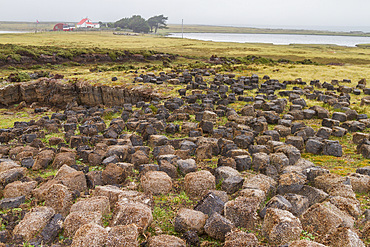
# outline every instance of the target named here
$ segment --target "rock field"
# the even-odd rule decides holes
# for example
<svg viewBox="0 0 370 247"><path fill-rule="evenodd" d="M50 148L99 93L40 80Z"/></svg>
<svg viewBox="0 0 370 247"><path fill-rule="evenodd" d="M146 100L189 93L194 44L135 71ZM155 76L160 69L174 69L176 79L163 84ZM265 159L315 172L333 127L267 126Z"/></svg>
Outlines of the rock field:
<svg viewBox="0 0 370 247"><path fill-rule="evenodd" d="M308 247L331 246L335 247L366 246L370 238L370 212L356 196L370 192L370 166L359 167L356 172L342 176L301 157L305 153L335 157L344 157L343 142L332 138L350 135L357 148L356 152L368 163L370 156L370 120L366 114L358 114L351 105L354 95L362 97L360 108L370 105L370 91L364 78L354 87L349 86L350 80L326 82L312 81L307 83L300 80L279 82L266 76L260 79L257 75L237 77L233 74L216 74L211 70L198 70L156 74L148 73L135 78L135 89L79 84L66 84L64 80L42 78L32 82L13 84L0 89L0 104L8 106L17 103L19 108L29 106L40 116L37 121L15 122L12 128L0 129L0 155L1 219L0 246L118 246L223 246L227 247L268 246ZM147 85L165 85L179 88L176 96L166 98L143 87ZM313 119L321 126L312 126L303 121ZM241 103L241 108L229 107ZM308 101L316 103L309 108ZM52 111L51 117L43 115Z"/></svg>

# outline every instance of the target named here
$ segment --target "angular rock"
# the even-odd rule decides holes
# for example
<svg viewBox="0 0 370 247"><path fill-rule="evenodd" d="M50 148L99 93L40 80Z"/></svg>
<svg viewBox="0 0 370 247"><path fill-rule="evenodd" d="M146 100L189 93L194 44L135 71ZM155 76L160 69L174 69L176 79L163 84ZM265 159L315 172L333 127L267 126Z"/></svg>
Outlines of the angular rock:
<svg viewBox="0 0 370 247"><path fill-rule="evenodd" d="M60 214L64 217L66 217L69 213L71 207L73 203L73 196L70 190L65 186L61 184L54 184L49 188L45 198L45 206L53 208L56 213Z"/></svg>
<svg viewBox="0 0 370 247"><path fill-rule="evenodd" d="M168 176L167 173L159 171L149 171L146 173L141 178L141 184L143 188L145 193L151 193L155 195L164 194L166 194L170 192L172 188L172 182L171 177Z"/></svg>
<svg viewBox="0 0 370 247"><path fill-rule="evenodd" d="M89 223L82 226L77 230L74 236L73 241L71 246L74 247L93 247L103 246L106 244L106 240L108 233L108 231L104 228L103 227L93 223Z"/></svg>
<svg viewBox="0 0 370 247"><path fill-rule="evenodd" d="M211 237L219 240L224 241L225 239L226 234L234 229L235 227L233 223L217 213L213 213L207 220L204 229L205 227L205 232Z"/></svg>
<svg viewBox="0 0 370 247"><path fill-rule="evenodd" d="M103 223L103 217L100 211L91 211L93 212L85 211L74 211L69 214L66 218L63 225L64 231L66 237L73 238L73 237L78 229L82 226L86 224L93 223L98 225L102 225Z"/></svg>
<svg viewBox="0 0 370 247"><path fill-rule="evenodd" d="M233 200L226 203L224 208L225 212L225 217L232 222L233 222L236 227L242 227L250 230L254 229L257 219L257 211L259 208L259 200L255 198L249 197L245 197L241 196Z"/></svg>
<svg viewBox="0 0 370 247"><path fill-rule="evenodd" d="M55 213L53 209L48 207L33 207L16 226L13 231L13 235L21 237L24 241L29 241L33 238L44 229L44 228L48 223Z"/></svg>
<svg viewBox="0 0 370 247"><path fill-rule="evenodd" d="M184 160L180 159L177 162L177 166L181 175L185 175L191 172L196 172L197 168L197 167L196 163L194 159L188 159Z"/></svg>
<svg viewBox="0 0 370 247"><path fill-rule="evenodd" d="M143 233L151 223L153 219L152 213L150 208L146 205L138 202L117 202L113 213L112 220L110 224L111 226L124 225L132 224L132 223L136 224L140 233Z"/></svg>
<svg viewBox="0 0 370 247"><path fill-rule="evenodd" d="M204 226L208 216L200 211L183 208L181 208L178 212L175 218L174 226L176 231L178 232L195 231L199 234L202 234L204 231Z"/></svg>
<svg viewBox="0 0 370 247"><path fill-rule="evenodd" d="M335 206L329 202L322 203L317 203L310 207L307 211L302 214L301 218L301 222L304 230L312 233L317 235L319 240L323 240L331 234L334 233L339 226L353 227L354 219L346 214Z"/></svg>
<svg viewBox="0 0 370 247"><path fill-rule="evenodd" d="M94 196L84 199L80 200L73 204L70 210L70 212L82 211L85 212L101 212L102 215L108 215L110 212L110 208L109 201L108 197L104 196Z"/></svg>
<svg viewBox="0 0 370 247"><path fill-rule="evenodd" d="M208 171L203 170L201 171L188 173L185 177L184 182L185 186L185 190L188 195L192 197L202 197L207 194L209 190L215 189L215 177Z"/></svg>
<svg viewBox="0 0 370 247"><path fill-rule="evenodd" d="M6 209L17 208L23 203L25 203L25 196L18 196L20 197L5 198L0 200L0 208L2 209Z"/></svg>
<svg viewBox="0 0 370 247"><path fill-rule="evenodd" d="M213 192L210 192L200 201L198 203L193 209L201 212L209 216L216 212L220 214L222 214L224 210L224 208L225 202Z"/></svg>
<svg viewBox="0 0 370 247"><path fill-rule="evenodd" d="M264 220L262 227L262 234L266 237L270 244L281 245L286 244L294 240L298 240L301 233L303 229L300 220L288 211L279 209L272 208L268 208Z"/></svg>
<svg viewBox="0 0 370 247"><path fill-rule="evenodd" d="M348 247L352 246L361 247L365 247L365 245L356 233L356 232L347 227L339 227L335 232L335 233L330 236L327 241L328 242L330 243L330 246L337 247Z"/></svg>
<svg viewBox="0 0 370 247"><path fill-rule="evenodd" d="M186 247L186 245L185 241L175 236L162 234L164 235L162 235L154 236L148 239L148 247L160 247L164 246L173 247Z"/></svg>
<svg viewBox="0 0 370 247"><path fill-rule="evenodd" d="M226 234L224 247L257 247L259 242L256 236L252 233L247 233L243 231L237 230L233 231L232 231Z"/></svg>

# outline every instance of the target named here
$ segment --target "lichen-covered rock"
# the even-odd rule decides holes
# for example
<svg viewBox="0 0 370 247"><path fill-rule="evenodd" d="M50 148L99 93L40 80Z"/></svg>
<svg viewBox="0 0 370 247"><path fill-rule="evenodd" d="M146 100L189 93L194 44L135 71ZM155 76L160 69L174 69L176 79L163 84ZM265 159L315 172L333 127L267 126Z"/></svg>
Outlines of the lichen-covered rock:
<svg viewBox="0 0 370 247"><path fill-rule="evenodd" d="M136 224L140 233L143 233L146 229L151 223L153 219L152 213L150 208L144 204L136 202L132 202L124 203L117 202L114 210L112 219L110 224L111 226L124 225L128 225L133 223Z"/></svg>
<svg viewBox="0 0 370 247"><path fill-rule="evenodd" d="M108 197L104 196L95 196L97 197L92 197L84 199L81 200L77 202L71 207L70 212L82 211L87 212L100 212L104 216L109 214L110 212L110 206Z"/></svg>
<svg viewBox="0 0 370 247"><path fill-rule="evenodd" d="M93 223L89 223L82 226L77 230L74 236L73 241L71 246L74 247L100 247L105 245L108 233L108 231L104 228L103 227Z"/></svg>
<svg viewBox="0 0 370 247"><path fill-rule="evenodd" d="M232 222L233 222L236 227L242 227L250 230L254 229L257 218L257 211L259 208L259 200L255 198L251 197L237 197L235 200L229 201L225 204L225 217Z"/></svg>
<svg viewBox="0 0 370 247"><path fill-rule="evenodd" d="M243 231L237 230L233 231L232 231L226 234L224 247L257 247L259 246L257 237L252 233L247 233Z"/></svg>
<svg viewBox="0 0 370 247"><path fill-rule="evenodd" d="M54 160L51 166L54 169L58 169L64 165L66 165L71 166L76 164L76 154L72 152L62 152L64 153L59 153L56 155Z"/></svg>
<svg viewBox="0 0 370 247"><path fill-rule="evenodd" d="M102 178L103 184L109 185L116 184L120 184L124 182L126 177L126 175L124 169L115 164L109 163L106 167L102 172Z"/></svg>
<svg viewBox="0 0 370 247"><path fill-rule="evenodd" d="M32 190L36 188L37 184L37 182L36 181L24 182L19 181L15 181L15 182L9 184L5 186L4 191L4 198L9 198L21 196L25 196L27 198L31 197Z"/></svg>
<svg viewBox="0 0 370 247"><path fill-rule="evenodd" d="M46 226L50 219L54 216L55 212L52 208L48 207L34 207L36 208L32 208L16 226L13 231L13 235L16 236L20 236L24 241L28 241L35 237L38 233L40 233L42 229Z"/></svg>
<svg viewBox="0 0 370 247"><path fill-rule="evenodd" d="M235 227L233 223L224 217L217 213L215 213L210 216L206 222L205 227L205 232L211 237L219 240L224 241L225 239L226 234L234 229L235 229Z"/></svg>
<svg viewBox="0 0 370 247"><path fill-rule="evenodd" d="M63 217L65 217L69 214L71 206L72 206L73 202L73 196L70 190L65 186L61 184L54 184L54 185L50 187L46 195L45 200L45 206L50 207L54 209L56 213L60 213Z"/></svg>
<svg viewBox="0 0 370 247"><path fill-rule="evenodd" d="M243 187L244 189L248 188L249 189L257 189L261 190L266 193L265 194L266 196L269 195L273 194L276 192L277 182L272 178L262 174L259 174L246 179L244 180Z"/></svg>
<svg viewBox="0 0 370 247"><path fill-rule="evenodd" d="M106 241L106 247L138 247L139 245L137 238L138 238L139 234L137 226L134 224L129 224L131 225L123 226L121 225L112 227L110 228Z"/></svg>
<svg viewBox="0 0 370 247"><path fill-rule="evenodd" d="M80 192L84 192L87 191L87 184L85 175L82 171L78 171L66 165L63 165L58 171L55 176L54 179L60 182L64 185L68 187L72 191L76 190Z"/></svg>
<svg viewBox="0 0 370 247"><path fill-rule="evenodd" d="M71 212L66 218L63 225L64 227L64 232L66 237L74 238L73 237L74 235L77 230L82 226L86 224L92 223L100 225L104 225L102 221L103 217L100 211L95 212L75 211L76 212Z"/></svg>
<svg viewBox="0 0 370 247"><path fill-rule="evenodd" d="M325 247L327 246L313 241L307 240L296 240L298 241L294 241L289 244L289 247Z"/></svg>
<svg viewBox="0 0 370 247"><path fill-rule="evenodd" d="M184 181L185 185L185 190L188 195L192 197L202 197L207 194L209 190L215 189L216 185L215 182L215 177L208 171L203 170L196 172L188 173L185 177Z"/></svg>
<svg viewBox="0 0 370 247"><path fill-rule="evenodd" d="M346 177L350 179L350 183L354 192L359 193L368 193L370 190L370 176L357 173L351 173Z"/></svg>
<svg viewBox="0 0 370 247"><path fill-rule="evenodd" d="M345 213L329 202L322 202L324 203L319 203L312 205L307 211L303 213L300 219L304 230L310 232L318 236L319 240L323 240L332 233L340 226L353 227L354 219Z"/></svg>
<svg viewBox="0 0 370 247"><path fill-rule="evenodd" d="M300 235L302 231L302 226L300 220L291 213L285 210L278 209L274 208L268 208L264 220L262 227L262 233L268 240L270 244L282 245L294 240L298 240Z"/></svg>
<svg viewBox="0 0 370 247"><path fill-rule="evenodd" d="M185 241L175 236L169 235L157 235L159 236L154 236L149 239L148 242L148 247L164 247L162 246L171 247L186 247L186 245Z"/></svg>
<svg viewBox="0 0 370 247"><path fill-rule="evenodd" d="M178 212L175 218L174 227L175 227L175 231L180 232L185 232L191 230L197 231L197 233L202 234L204 231L204 226L206 221L208 217L207 215L199 211L189 209L185 208L181 208Z"/></svg>
<svg viewBox="0 0 370 247"><path fill-rule="evenodd" d="M325 241L332 247L350 247L354 246L359 247L365 247L365 245L359 237L354 231L347 227L339 227L333 234L329 236L329 238Z"/></svg>
<svg viewBox="0 0 370 247"><path fill-rule="evenodd" d="M172 188L172 182L171 177L168 176L167 173L160 171L148 171L148 172L144 174L141 178L141 184L143 188L145 193L151 193L155 195L164 194L166 194L170 192Z"/></svg>

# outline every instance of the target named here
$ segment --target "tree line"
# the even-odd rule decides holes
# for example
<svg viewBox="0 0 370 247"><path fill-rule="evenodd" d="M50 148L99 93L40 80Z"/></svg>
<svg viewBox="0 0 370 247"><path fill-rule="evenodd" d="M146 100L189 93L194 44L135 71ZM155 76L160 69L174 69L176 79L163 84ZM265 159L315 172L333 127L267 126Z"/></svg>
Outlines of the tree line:
<svg viewBox="0 0 370 247"><path fill-rule="evenodd" d="M129 29L133 31L133 32L142 33L147 33L152 32L157 33L158 29L163 29L167 28L167 24L166 23L168 19L168 18L163 15L159 15L151 17L147 20L139 15L134 15L132 16L123 18L113 23L109 23L108 26L111 27L125 29Z"/></svg>

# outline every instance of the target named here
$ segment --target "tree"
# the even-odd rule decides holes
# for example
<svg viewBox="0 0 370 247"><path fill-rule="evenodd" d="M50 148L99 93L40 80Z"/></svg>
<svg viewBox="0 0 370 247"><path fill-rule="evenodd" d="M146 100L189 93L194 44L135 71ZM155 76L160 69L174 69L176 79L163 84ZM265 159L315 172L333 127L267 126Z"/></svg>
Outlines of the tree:
<svg viewBox="0 0 370 247"><path fill-rule="evenodd" d="M123 18L119 20L114 23L114 27L119 27L123 29L127 29L128 27L129 21L130 23L130 18Z"/></svg>
<svg viewBox="0 0 370 247"><path fill-rule="evenodd" d="M157 15L159 16L154 16L149 18L148 21L147 21L150 28L150 30L152 33L154 28L154 31L156 34L158 29L163 29L167 28L167 26L166 22L168 19L168 17L166 17L163 15Z"/></svg>
<svg viewBox="0 0 370 247"><path fill-rule="evenodd" d="M128 28L132 30L135 32L140 33L140 32L144 33L148 33L150 29L150 28L146 20L139 15L135 15L131 17L128 24Z"/></svg>

